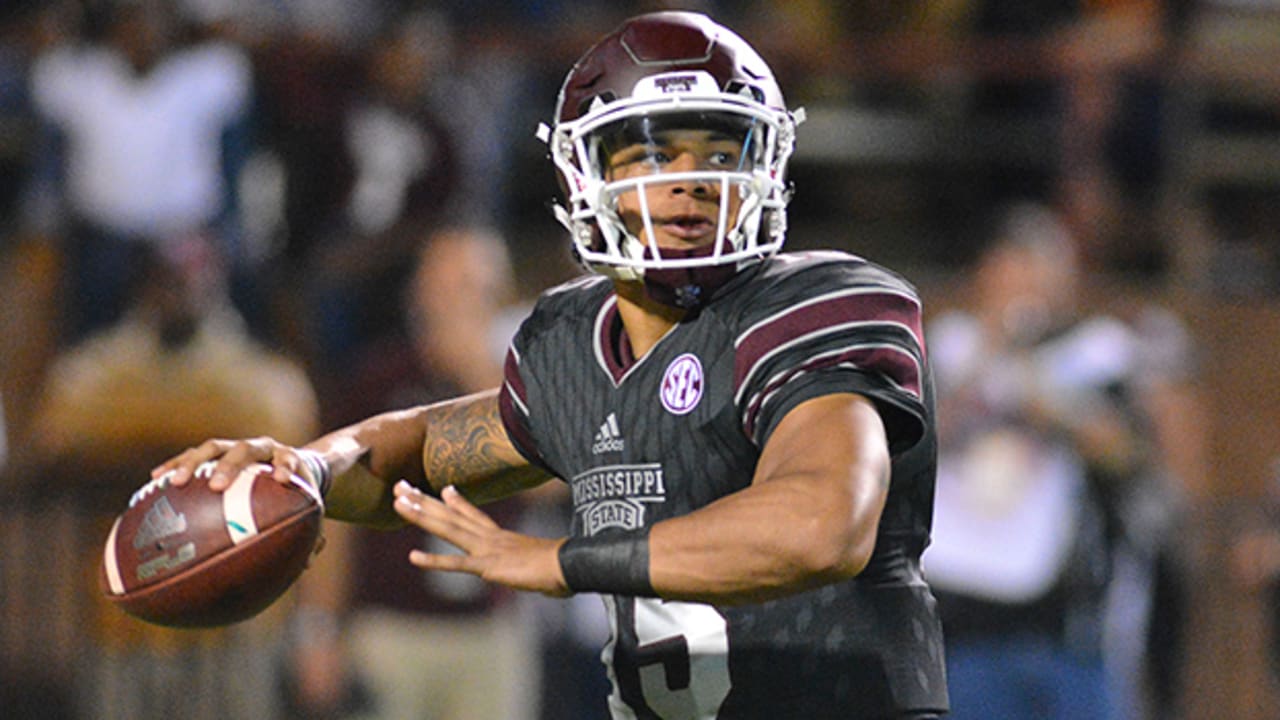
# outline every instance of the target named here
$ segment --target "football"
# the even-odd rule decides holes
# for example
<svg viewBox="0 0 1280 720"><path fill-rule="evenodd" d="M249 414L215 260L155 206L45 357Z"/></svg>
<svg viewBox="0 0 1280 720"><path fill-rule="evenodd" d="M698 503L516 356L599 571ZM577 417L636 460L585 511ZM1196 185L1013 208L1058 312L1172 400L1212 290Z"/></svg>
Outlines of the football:
<svg viewBox="0 0 1280 720"><path fill-rule="evenodd" d="M312 485L296 475L288 485L272 479L270 465L258 464L245 468L224 492L211 491L206 485L214 463L204 463L186 485L172 486L169 473L151 480L132 495L127 507L116 519L106 540L100 575L101 588L108 599L130 615L158 625L193 628L222 626L252 618L279 598L304 571L320 537L323 503Z"/></svg>

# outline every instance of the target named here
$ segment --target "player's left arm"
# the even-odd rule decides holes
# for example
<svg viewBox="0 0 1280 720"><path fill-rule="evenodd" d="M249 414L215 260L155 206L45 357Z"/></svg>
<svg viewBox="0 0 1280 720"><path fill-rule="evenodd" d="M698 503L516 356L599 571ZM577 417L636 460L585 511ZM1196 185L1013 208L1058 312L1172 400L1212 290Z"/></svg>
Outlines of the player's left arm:
<svg viewBox="0 0 1280 720"><path fill-rule="evenodd" d="M633 594L636 585L647 586L643 592L666 598L724 604L765 600L854 576L866 566L872 552L889 485L890 460L884 425L871 401L854 393L824 395L799 404L784 417L765 444L752 485L689 514L654 524L648 535L624 538L615 548L587 550L588 575L601 585L572 589ZM537 538L504 530L450 487L438 501L401 482L395 489L397 511L407 520L465 550L461 555L412 554L411 561L426 569L468 572L504 585L558 596L571 592L571 583L566 582L560 552L564 540Z"/></svg>
<svg viewBox="0 0 1280 720"><path fill-rule="evenodd" d="M781 420L763 448L751 486L685 516L655 524L650 535L650 577L655 593L665 598L724 604L765 600L855 576L867 565L873 550L889 486L890 458L885 427L873 403L861 395L841 393L819 396L798 405Z"/></svg>

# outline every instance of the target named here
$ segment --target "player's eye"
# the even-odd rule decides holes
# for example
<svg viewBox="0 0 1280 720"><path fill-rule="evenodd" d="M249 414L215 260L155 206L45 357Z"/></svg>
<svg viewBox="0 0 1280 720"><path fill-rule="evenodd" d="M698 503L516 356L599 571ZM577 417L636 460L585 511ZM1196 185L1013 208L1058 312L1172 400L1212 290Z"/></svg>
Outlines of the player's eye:
<svg viewBox="0 0 1280 720"><path fill-rule="evenodd" d="M708 165L714 167L720 168L729 167L736 167L738 163L738 156L736 152L726 151L717 151L711 153L708 158Z"/></svg>
<svg viewBox="0 0 1280 720"><path fill-rule="evenodd" d="M639 168L665 164L671 161L670 154L662 148L652 145L634 145L615 153L610 159L609 166L616 171L633 171Z"/></svg>
<svg viewBox="0 0 1280 720"><path fill-rule="evenodd" d="M643 160L654 167L668 164L672 162L674 158L672 153L665 149L654 147L647 150Z"/></svg>

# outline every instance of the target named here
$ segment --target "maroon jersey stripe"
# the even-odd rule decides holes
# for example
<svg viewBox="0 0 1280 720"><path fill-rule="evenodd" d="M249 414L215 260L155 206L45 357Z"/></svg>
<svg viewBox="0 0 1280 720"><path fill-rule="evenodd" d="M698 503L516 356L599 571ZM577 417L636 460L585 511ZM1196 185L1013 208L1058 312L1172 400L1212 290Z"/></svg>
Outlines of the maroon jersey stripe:
<svg viewBox="0 0 1280 720"><path fill-rule="evenodd" d="M915 357L898 346L883 344L853 346L830 353L824 353L798 366L792 366L787 371L769 379L759 391L750 398L743 411L743 427L749 437L755 437L755 426L761 409L776 392L790 381L806 373L828 368L841 366L879 373L889 378L892 382L916 397L921 397L920 367Z"/></svg>
<svg viewBox="0 0 1280 720"><path fill-rule="evenodd" d="M505 383L517 397L521 405L527 407L527 391L519 370L519 358L516 351L513 347L508 350L504 363L504 377Z"/></svg>
<svg viewBox="0 0 1280 720"><path fill-rule="evenodd" d="M628 370L636 360L630 353L630 347L625 334L620 338L622 347L616 347L611 334L618 321L617 296L611 296L606 301L597 315L594 337L594 352L598 361L613 380L615 385L620 383Z"/></svg>
<svg viewBox="0 0 1280 720"><path fill-rule="evenodd" d="M532 462L540 465L544 462L541 457L529 426L527 399L527 391L520 373L518 356L513 346L508 352L504 365L505 380L499 392L499 407L502 420L508 435L521 453Z"/></svg>
<svg viewBox="0 0 1280 720"><path fill-rule="evenodd" d="M822 342L855 326L861 331L873 331L880 328L905 330L911 337L917 351L923 356L921 312L918 302L911 296L877 288L854 288L823 296L813 301L796 306L756 324L740 335L734 343L737 349L735 365L735 396L740 398L748 381L766 359L781 349L800 341ZM919 378L891 377L895 382L919 395ZM912 369L918 376L918 368L912 362ZM897 366L891 363L889 370Z"/></svg>

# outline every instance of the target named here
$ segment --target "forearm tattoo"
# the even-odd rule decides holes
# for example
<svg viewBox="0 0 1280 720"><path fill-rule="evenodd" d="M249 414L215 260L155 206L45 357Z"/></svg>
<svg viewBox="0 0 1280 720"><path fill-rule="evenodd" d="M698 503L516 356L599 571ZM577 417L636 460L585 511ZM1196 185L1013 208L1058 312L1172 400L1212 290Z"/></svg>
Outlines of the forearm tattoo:
<svg viewBox="0 0 1280 720"><path fill-rule="evenodd" d="M489 499L503 496L528 484L541 473L530 466L511 444L502 423L496 394L475 398L467 398L433 407L427 422L423 465L430 483L436 490L452 484L464 489L470 498Z"/></svg>

